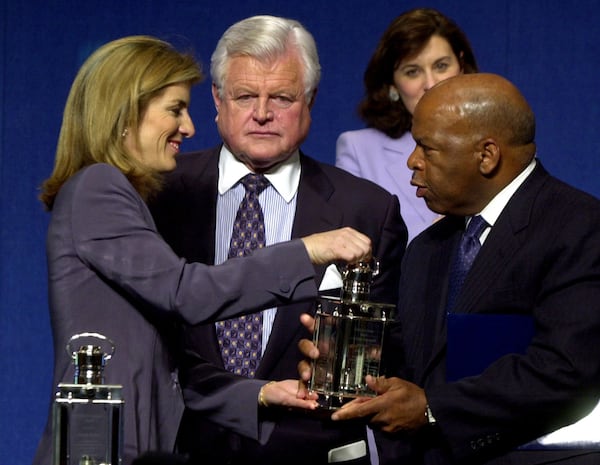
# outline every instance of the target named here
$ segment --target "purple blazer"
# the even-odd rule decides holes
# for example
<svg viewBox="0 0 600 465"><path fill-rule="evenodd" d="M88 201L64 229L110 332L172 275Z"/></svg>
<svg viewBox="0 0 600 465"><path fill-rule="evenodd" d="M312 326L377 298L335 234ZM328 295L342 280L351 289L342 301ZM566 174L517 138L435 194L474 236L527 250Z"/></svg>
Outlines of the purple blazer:
<svg viewBox="0 0 600 465"><path fill-rule="evenodd" d="M400 202L402 217L407 226L409 235L409 241L435 221L440 216L430 210L423 199L416 197L416 188L410 185L412 172L407 166L407 160L415 147L415 143L409 131L397 139L392 139L380 131L372 128L344 132L338 138L336 148L336 166L348 171L357 176L370 180L396 195Z"/></svg>
<svg viewBox="0 0 600 465"><path fill-rule="evenodd" d="M55 357L52 399L57 383L73 381L72 359L64 347L72 335L83 332L99 332L114 341L117 350L105 369L105 384L123 384L124 410L124 465L130 464L137 455L149 450L172 452L184 407L182 393L178 383L175 344L172 335L179 321L196 324L291 301L313 299L317 296L314 269L300 240L265 248L251 257L231 260L217 267L188 262L178 257L159 235L147 206L123 174L117 168L104 164L95 164L83 169L63 185L55 201L47 237L49 302ZM33 465L51 464L52 424L50 416Z"/></svg>

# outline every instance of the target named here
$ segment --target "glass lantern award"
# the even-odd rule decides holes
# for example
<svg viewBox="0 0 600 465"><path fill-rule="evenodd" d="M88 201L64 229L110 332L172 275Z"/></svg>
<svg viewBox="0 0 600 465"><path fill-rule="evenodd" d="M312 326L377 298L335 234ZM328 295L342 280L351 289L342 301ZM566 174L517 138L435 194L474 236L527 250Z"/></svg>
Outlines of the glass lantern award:
<svg viewBox="0 0 600 465"><path fill-rule="evenodd" d="M312 364L312 377L309 383L309 389L319 394L319 403L322 408L329 410L337 409L347 402L359 396L375 396L375 392L368 388L365 381L367 374L376 377L380 376L382 347L389 326L393 321L395 305L369 302L369 297L372 280L379 272L379 263L374 259L371 263L363 262L347 266L342 274L343 285L340 299L323 297L318 300L313 341L318 348L320 355Z"/></svg>
<svg viewBox="0 0 600 465"><path fill-rule="evenodd" d="M53 436L54 442L53 465L120 465L122 444L122 409L124 402L122 398L122 385L104 385L104 366L114 353L114 343L99 333L83 333L72 336L65 348L72 358L75 366L74 384L59 383L53 407ZM76 351L72 346L79 340L89 342L93 340L95 344L80 345Z"/></svg>

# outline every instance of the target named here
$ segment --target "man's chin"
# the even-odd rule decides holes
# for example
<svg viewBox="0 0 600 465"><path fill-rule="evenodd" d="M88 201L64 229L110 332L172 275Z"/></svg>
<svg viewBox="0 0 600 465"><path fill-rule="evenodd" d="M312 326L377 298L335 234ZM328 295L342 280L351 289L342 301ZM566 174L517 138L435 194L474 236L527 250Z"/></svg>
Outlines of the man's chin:
<svg viewBox="0 0 600 465"><path fill-rule="evenodd" d="M254 150L251 152L243 153L235 157L242 162L252 170L258 172L264 172L286 160L294 153L293 151L289 153L277 151L278 150Z"/></svg>

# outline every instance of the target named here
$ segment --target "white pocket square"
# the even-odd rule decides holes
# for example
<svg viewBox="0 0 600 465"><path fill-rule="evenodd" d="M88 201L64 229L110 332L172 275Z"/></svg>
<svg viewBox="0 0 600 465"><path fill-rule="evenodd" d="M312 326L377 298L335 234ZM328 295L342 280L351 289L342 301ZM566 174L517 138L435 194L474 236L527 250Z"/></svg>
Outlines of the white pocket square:
<svg viewBox="0 0 600 465"><path fill-rule="evenodd" d="M342 287L342 279L341 274L338 269L336 265L332 264L326 269L318 291L322 291L334 289L338 289Z"/></svg>

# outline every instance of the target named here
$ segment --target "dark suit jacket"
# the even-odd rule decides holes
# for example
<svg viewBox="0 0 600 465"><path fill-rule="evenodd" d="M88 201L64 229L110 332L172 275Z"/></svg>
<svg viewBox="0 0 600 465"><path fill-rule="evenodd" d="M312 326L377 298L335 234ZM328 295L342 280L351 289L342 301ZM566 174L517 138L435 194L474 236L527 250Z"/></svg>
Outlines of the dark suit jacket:
<svg viewBox="0 0 600 465"><path fill-rule="evenodd" d="M194 449L206 463L223 463L241 461L245 463L326 463L329 449L365 438L365 424L333 424L327 420L318 420L306 414L293 414L274 411L262 412L261 418L276 421L276 427L266 445L242 436L257 437L257 390L263 382L236 377L224 370L214 328L211 324L196 327L187 332L186 344L194 351L187 372L182 374L182 382L188 393L187 405L200 411L195 415L188 412L182 428L181 445L184 450ZM407 230L401 218L397 198L370 182L355 177L337 168L317 162L301 154L302 169L292 236L299 237L349 225L368 235L373 241L374 255L381 260L381 274L372 285L372 301L395 302L400 263L406 244ZM207 151L184 155L179 158L176 172L169 176L166 189L152 208L159 230L177 253L190 259L208 263L214 263L214 253L219 147ZM297 347L298 340L311 337L299 322L300 314L314 311L314 303L280 307L274 323L272 333L256 374L258 380L279 380L298 377L297 364L302 357ZM247 409L247 424L229 421L233 410ZM326 267L318 267L316 280L320 282Z"/></svg>
<svg viewBox="0 0 600 465"><path fill-rule="evenodd" d="M600 384L600 356L597 348L600 337L600 201L572 188L550 176L538 162L538 166L507 204L479 252L457 299L454 313L466 313L531 315L535 324L535 334L524 355L512 354L499 358L479 375L450 383L445 382L447 337L444 311L448 270L452 253L464 228L464 218L446 217L422 233L409 246L403 262L398 311L400 327L396 335L404 357L396 359L401 368L395 372L425 388L427 398L438 425L410 437L395 435L381 440L386 458L382 463L465 464L508 464L567 463L600 463L600 455L590 456L587 451L512 451L518 446L572 422L597 404Z"/></svg>
<svg viewBox="0 0 600 465"><path fill-rule="evenodd" d="M192 324L212 321L219 316L231 316L253 307L257 309L288 302L292 298L314 299L317 295L313 268L300 241L268 247L251 257L235 260L218 267L187 263L175 254L159 235L147 206L128 180L117 168L104 164L95 164L81 170L62 186L54 204L47 239L49 302L55 357L52 399L57 383L73 383L73 357L64 349L71 336L85 332L98 332L112 340L117 350L104 371L106 384L122 384L125 403L123 415L123 465L128 465L140 454L148 450L172 452L184 408L183 396L177 380L177 363L173 333L180 318ZM50 415L33 464L48 465L52 462L52 415ZM96 343L89 340L80 340L82 345Z"/></svg>

